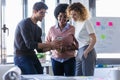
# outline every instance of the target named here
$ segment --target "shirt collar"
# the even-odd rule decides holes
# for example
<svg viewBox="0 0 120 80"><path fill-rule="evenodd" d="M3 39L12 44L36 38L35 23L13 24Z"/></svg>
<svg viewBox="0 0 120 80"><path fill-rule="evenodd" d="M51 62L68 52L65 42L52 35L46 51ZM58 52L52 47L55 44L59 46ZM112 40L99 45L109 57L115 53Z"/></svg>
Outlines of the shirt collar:
<svg viewBox="0 0 120 80"><path fill-rule="evenodd" d="M70 24L68 23L66 23L66 24L62 31L63 32L70 28ZM55 27L57 29L59 29L58 22Z"/></svg>

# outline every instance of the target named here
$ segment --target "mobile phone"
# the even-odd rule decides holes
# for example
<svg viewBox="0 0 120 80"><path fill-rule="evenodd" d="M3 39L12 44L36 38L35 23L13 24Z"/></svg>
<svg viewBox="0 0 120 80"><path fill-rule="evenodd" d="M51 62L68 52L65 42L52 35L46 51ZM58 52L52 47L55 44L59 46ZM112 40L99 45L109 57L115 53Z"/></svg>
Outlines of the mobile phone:
<svg viewBox="0 0 120 80"><path fill-rule="evenodd" d="M60 37L57 37L57 40L62 40L64 38Z"/></svg>

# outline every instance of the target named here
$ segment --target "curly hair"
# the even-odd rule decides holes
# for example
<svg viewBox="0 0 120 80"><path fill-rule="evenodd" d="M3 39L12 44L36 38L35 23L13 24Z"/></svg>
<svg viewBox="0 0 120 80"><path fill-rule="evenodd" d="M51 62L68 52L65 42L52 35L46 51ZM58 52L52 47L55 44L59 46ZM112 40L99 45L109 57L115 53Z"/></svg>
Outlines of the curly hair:
<svg viewBox="0 0 120 80"><path fill-rule="evenodd" d="M60 4L55 8L54 13L55 18L57 19L57 18L60 12L61 13L66 13L66 10L68 6L68 4L67 4L63 3L65 4Z"/></svg>
<svg viewBox="0 0 120 80"><path fill-rule="evenodd" d="M89 13L87 9L84 5L79 2L75 2L77 3L74 3L68 6L67 11L67 16L70 17L70 12L73 11L77 12L79 15L79 21L83 21L89 18Z"/></svg>

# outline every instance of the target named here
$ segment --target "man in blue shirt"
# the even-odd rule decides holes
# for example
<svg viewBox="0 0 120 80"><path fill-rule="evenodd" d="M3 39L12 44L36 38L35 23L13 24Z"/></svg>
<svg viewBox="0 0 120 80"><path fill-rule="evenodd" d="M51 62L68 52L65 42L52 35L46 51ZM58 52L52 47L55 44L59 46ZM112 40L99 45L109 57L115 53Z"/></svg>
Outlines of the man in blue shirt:
<svg viewBox="0 0 120 80"><path fill-rule="evenodd" d="M43 74L43 69L40 62L39 61L34 50L36 49L37 52L41 52L46 51L57 48L59 47L59 43L58 41L54 41L50 43L42 43L41 37L42 33L42 30L41 29L37 24L38 21L42 21L42 20L44 17L47 9L48 9L47 5L42 2L36 2L33 7L33 13L31 17L29 18L27 18L21 21L20 22L17 26L16 29L15 33L14 46L14 55L15 53L14 60L14 64L18 66L21 70L23 75L24 74Z"/></svg>

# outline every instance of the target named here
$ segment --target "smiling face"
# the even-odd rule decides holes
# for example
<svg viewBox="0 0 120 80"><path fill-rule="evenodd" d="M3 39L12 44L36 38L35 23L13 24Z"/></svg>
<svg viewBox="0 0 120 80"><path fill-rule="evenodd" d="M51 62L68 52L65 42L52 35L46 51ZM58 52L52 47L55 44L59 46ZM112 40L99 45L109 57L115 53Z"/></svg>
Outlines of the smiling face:
<svg viewBox="0 0 120 80"><path fill-rule="evenodd" d="M65 26L67 22L67 17L66 13L59 13L58 17L57 18L58 22L60 26Z"/></svg>
<svg viewBox="0 0 120 80"><path fill-rule="evenodd" d="M42 21L42 20L45 16L46 10L45 9L41 9L41 10L35 12L35 16L37 21Z"/></svg>
<svg viewBox="0 0 120 80"><path fill-rule="evenodd" d="M78 21L80 17L79 15L81 14L77 14L79 13L73 10L71 11L70 12L70 16L74 21Z"/></svg>

